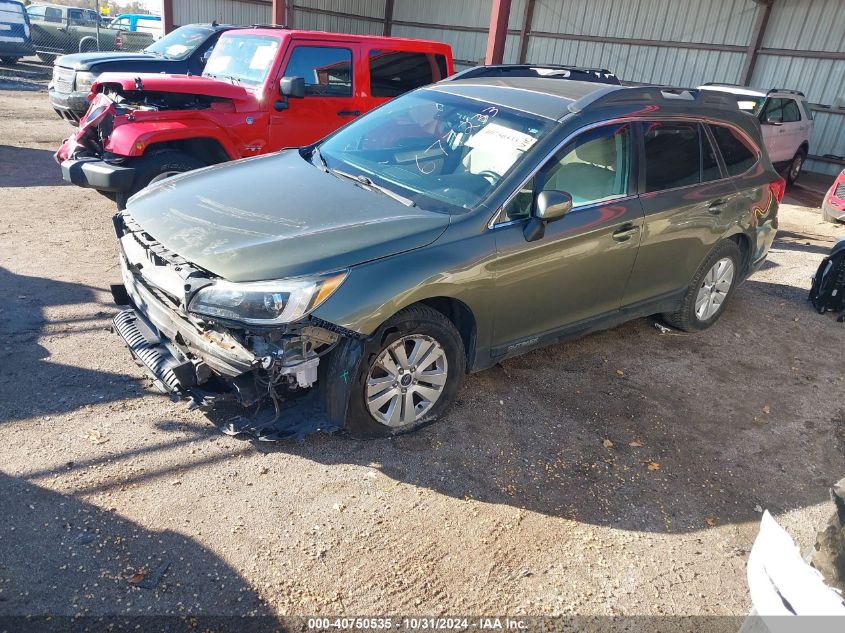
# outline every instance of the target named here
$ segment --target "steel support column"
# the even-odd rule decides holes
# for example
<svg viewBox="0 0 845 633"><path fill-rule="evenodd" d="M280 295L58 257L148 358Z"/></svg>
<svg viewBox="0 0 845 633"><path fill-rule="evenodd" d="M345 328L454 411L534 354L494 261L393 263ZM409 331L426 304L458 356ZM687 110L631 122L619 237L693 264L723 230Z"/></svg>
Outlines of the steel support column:
<svg viewBox="0 0 845 633"><path fill-rule="evenodd" d="M392 30L394 7L394 0L385 0L384 9L384 19L383 36L391 36Z"/></svg>
<svg viewBox="0 0 845 633"><path fill-rule="evenodd" d="M533 15L535 0L525 0L525 7L523 15L523 19L520 32L520 38L518 60L517 58L518 63L526 63L527 51L529 41L531 25L533 19Z"/></svg>
<svg viewBox="0 0 845 633"><path fill-rule="evenodd" d="M293 26L292 3L287 0L272 0L272 23L278 25L285 25L289 27Z"/></svg>
<svg viewBox="0 0 845 633"><path fill-rule="evenodd" d="M163 29L165 34L170 33L174 29L173 14L173 0L163 0L162 5L162 13Z"/></svg>
<svg viewBox="0 0 845 633"><path fill-rule="evenodd" d="M501 64L503 60L510 10L511 0L492 0L491 14L485 60L485 64Z"/></svg>
<svg viewBox="0 0 845 633"><path fill-rule="evenodd" d="M773 0L753 0L758 4L755 22L738 83L742 85L748 85L751 80L758 56L765 34L767 24L772 10Z"/></svg>

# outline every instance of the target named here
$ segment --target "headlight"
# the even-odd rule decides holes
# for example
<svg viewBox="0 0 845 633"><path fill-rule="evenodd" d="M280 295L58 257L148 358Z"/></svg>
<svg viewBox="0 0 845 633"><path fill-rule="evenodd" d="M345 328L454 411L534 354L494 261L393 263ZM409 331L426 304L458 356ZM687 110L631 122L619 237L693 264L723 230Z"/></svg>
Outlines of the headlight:
<svg viewBox="0 0 845 633"><path fill-rule="evenodd" d="M265 325L288 323L298 320L320 305L337 289L347 276L347 271L326 276L261 282L234 283L221 280L201 289L190 301L189 310L197 314L250 324Z"/></svg>
<svg viewBox="0 0 845 633"><path fill-rule="evenodd" d="M95 74L91 72L76 72L75 77L75 90L81 92L89 92L93 83L96 78Z"/></svg>

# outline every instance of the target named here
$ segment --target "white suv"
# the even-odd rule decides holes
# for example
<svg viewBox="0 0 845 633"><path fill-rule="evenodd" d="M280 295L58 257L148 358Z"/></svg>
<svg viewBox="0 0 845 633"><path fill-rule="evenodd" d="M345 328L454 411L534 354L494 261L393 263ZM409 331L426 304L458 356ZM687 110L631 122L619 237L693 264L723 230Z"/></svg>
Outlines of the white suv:
<svg viewBox="0 0 845 633"><path fill-rule="evenodd" d="M771 161L780 172L785 170L785 176L789 184L793 184L798 177L809 152L809 139L813 130L813 115L802 92L790 90L776 89L765 91L735 85L707 83L698 88L735 94L740 109L760 119L763 140Z"/></svg>

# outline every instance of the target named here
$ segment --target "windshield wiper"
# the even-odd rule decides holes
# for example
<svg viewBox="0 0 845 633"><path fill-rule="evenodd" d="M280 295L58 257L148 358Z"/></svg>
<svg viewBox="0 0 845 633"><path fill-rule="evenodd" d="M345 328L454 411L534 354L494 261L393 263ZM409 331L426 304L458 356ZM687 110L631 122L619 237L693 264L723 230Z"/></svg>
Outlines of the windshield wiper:
<svg viewBox="0 0 845 633"><path fill-rule="evenodd" d="M335 169L333 170L329 169L330 173L350 179L371 190L377 191L409 207L417 206L413 201L374 182L368 177L364 175L355 175Z"/></svg>
<svg viewBox="0 0 845 633"><path fill-rule="evenodd" d="M233 75L221 75L218 77L230 80L230 82L234 85L240 85L241 83L241 79Z"/></svg>

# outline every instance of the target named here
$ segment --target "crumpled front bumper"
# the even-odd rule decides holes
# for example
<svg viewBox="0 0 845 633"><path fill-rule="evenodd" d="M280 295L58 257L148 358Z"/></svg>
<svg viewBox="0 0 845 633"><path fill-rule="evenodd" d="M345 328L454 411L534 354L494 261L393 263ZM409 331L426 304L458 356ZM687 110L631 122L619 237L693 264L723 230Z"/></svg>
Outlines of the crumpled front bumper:
<svg viewBox="0 0 845 633"><path fill-rule="evenodd" d="M825 216L831 219L841 221L845 221L845 204L838 205L826 198L822 205L822 209Z"/></svg>

